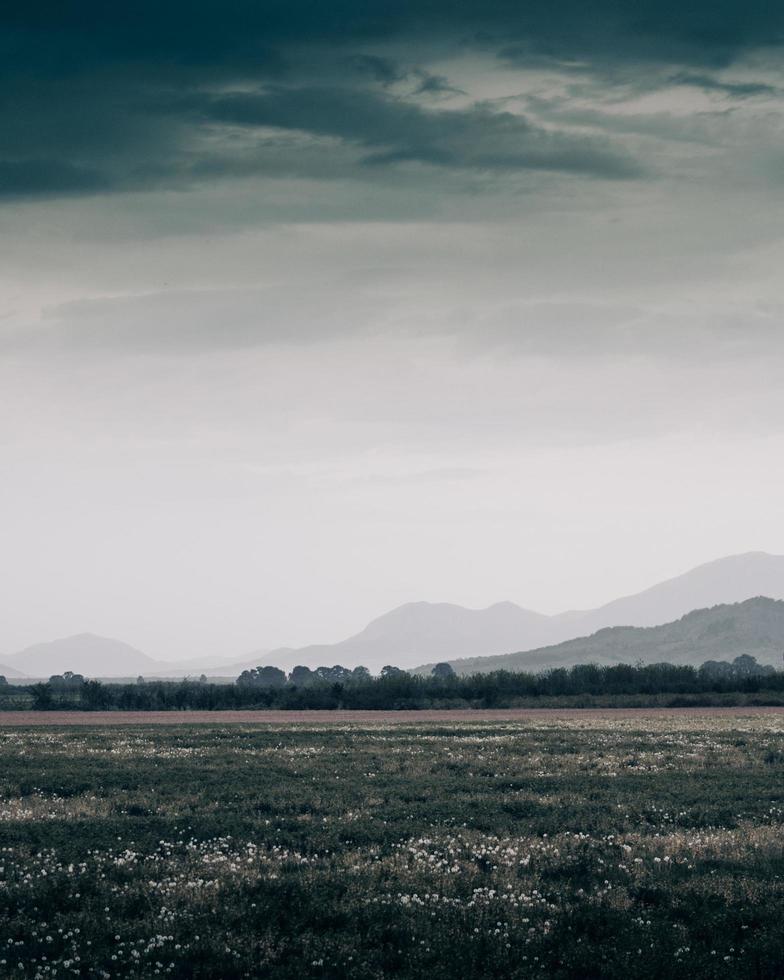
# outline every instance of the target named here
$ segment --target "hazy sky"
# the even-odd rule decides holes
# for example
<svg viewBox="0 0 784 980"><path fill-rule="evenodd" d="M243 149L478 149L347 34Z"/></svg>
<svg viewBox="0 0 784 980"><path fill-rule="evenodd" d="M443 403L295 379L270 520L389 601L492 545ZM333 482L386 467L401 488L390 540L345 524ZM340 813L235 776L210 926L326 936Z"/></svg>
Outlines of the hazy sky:
<svg viewBox="0 0 784 980"><path fill-rule="evenodd" d="M162 659L340 639L400 602L429 598L480 607L505 598L545 612L598 604L723 554L756 549L784 553L784 131L784 6L758 0L694 3L561 0L375 0L83 3L23 4L4 14L0 56L0 657L30 643L86 630L116 636Z"/></svg>

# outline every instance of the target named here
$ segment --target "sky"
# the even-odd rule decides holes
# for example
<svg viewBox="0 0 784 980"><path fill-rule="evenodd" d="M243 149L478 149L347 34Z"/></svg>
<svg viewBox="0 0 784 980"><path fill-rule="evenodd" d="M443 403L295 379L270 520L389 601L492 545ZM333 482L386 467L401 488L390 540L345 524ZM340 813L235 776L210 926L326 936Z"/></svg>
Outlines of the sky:
<svg viewBox="0 0 784 980"><path fill-rule="evenodd" d="M752 550L784 552L784 294L783 7L760 0L696 2L520 0L281 0L113 4L87 1L4 5L0 52L0 654L85 630L122 639L161 659L240 655L263 648L340 640L397 604L424 599L480 607L506 599L545 613L594 606L723 555Z"/></svg>

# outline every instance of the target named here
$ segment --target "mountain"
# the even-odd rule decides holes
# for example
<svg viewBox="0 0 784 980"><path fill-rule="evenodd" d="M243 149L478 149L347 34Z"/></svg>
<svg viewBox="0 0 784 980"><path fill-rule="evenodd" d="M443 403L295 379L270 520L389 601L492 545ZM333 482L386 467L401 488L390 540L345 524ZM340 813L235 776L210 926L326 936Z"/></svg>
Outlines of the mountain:
<svg viewBox="0 0 784 980"><path fill-rule="evenodd" d="M679 576L656 585L637 594L615 600L595 610L565 613L555 617L563 626L574 626L584 635L607 626L620 625L651 626L667 623L693 610L720 604L736 603L755 596L784 599L784 557L760 552L751 552L720 559L701 565Z"/></svg>
<svg viewBox="0 0 784 980"><path fill-rule="evenodd" d="M167 679L199 676L203 674L210 676L234 676L233 671L237 653L201 657L193 659L170 661L153 661L153 666L143 675L147 678ZM268 651L262 650L257 652L256 657L265 657Z"/></svg>
<svg viewBox="0 0 784 980"><path fill-rule="evenodd" d="M426 662L507 653L512 650L530 650L559 643L611 626L649 626L667 623L695 609L722 603L734 603L759 595L784 600L784 557L755 551L710 562L639 593L613 601L594 610L572 611L548 617L506 601L478 611L451 604L422 602L406 604L372 621L362 632L332 645L317 645L298 649L282 648L263 655L256 654L237 663L207 672L211 676L239 674L243 669L266 663L289 669L297 664L312 666L340 664L350 667L362 664L375 672L387 662L407 669Z"/></svg>
<svg viewBox="0 0 784 980"><path fill-rule="evenodd" d="M11 667L9 667L3 664L0 664L0 677L5 677L8 679L14 679L23 677L23 674L19 671Z"/></svg>
<svg viewBox="0 0 784 980"><path fill-rule="evenodd" d="M373 672L388 664L404 667L414 667L425 659L474 654L478 651L489 654L507 651L523 642L534 646L547 641L550 635L549 617L523 609L510 602L502 602L481 610L472 610L454 604L418 602L404 605L374 620L358 634L336 644L311 646L299 649L283 648L234 664L232 669L238 673L245 668L269 663L287 670L298 664L313 666L341 664L345 666L365 665ZM223 667L209 672L214 676L228 669Z"/></svg>
<svg viewBox="0 0 784 980"><path fill-rule="evenodd" d="M141 674L147 679L157 678L180 679L186 676L200 675L209 667L213 676L235 676L234 666L229 666L227 657L200 658L171 662L154 660L139 650L123 642L89 633L84 633L29 647L5 659L14 667L0 667L0 675L5 673L7 677L45 678L69 670L93 678L117 678L134 679ZM215 666L222 660L226 661L226 666Z"/></svg>
<svg viewBox="0 0 784 980"><path fill-rule="evenodd" d="M459 674L501 670L537 672L547 669L585 663L602 665L665 662L698 666L708 660L731 660L742 654L754 656L759 662L781 668L784 649L784 602L764 597L756 597L737 604L723 604L693 611L673 622L653 627L611 627L602 629L590 636L570 640L560 644L501 656L458 659L449 661ZM432 663L419 668L418 672L429 673Z"/></svg>
<svg viewBox="0 0 784 980"><path fill-rule="evenodd" d="M505 601L477 611L448 603L408 603L372 621L364 630L338 643L255 652L233 662L216 657L176 662L160 662L121 642L87 634L35 646L4 659L8 667L28 676L43 677L68 669L96 677L181 677L188 673L219 677L235 677L246 668L270 663L288 670L298 664L312 666L341 664L349 668L361 664L376 672L387 663L410 669L426 662L536 650L588 635L606 627L625 626L646 627L668 623L696 609L740 602L758 595L784 600L784 557L754 551L713 561L631 596L623 597L593 610L571 611L549 617Z"/></svg>
<svg viewBox="0 0 784 980"><path fill-rule="evenodd" d="M140 651L129 645L117 640L86 633L52 641L33 645L5 659L10 665L27 677L44 678L69 670L89 677L134 676L155 670L156 662Z"/></svg>

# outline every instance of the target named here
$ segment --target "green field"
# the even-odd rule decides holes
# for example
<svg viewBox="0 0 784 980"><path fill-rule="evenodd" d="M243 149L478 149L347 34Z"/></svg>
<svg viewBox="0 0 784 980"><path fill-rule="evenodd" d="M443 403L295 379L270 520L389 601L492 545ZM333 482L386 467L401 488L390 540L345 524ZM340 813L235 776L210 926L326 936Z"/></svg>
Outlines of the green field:
<svg viewBox="0 0 784 980"><path fill-rule="evenodd" d="M394 726L228 725L0 730L0 977L88 977L461 978L484 977L623 978L771 978L784 976L784 714L749 717L546 718L512 723L432 723Z"/></svg>

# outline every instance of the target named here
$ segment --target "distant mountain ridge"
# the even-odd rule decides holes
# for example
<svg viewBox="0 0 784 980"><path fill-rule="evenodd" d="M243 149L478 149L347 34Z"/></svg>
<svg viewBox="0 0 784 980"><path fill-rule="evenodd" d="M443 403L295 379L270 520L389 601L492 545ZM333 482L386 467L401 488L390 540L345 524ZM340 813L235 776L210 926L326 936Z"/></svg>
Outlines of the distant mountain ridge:
<svg viewBox="0 0 784 980"><path fill-rule="evenodd" d="M206 666L215 667L217 658L205 658L176 662L157 661L131 645L118 640L89 633L84 633L34 645L4 659L10 667L0 667L0 675L5 673L8 678L45 678L69 670L90 677L118 677L135 678L140 675L150 679L159 676L179 678L192 673L200 674Z"/></svg>
<svg viewBox="0 0 784 980"><path fill-rule="evenodd" d="M151 669L156 662L135 648L118 640L102 637L89 633L84 633L48 642L33 645L6 659L15 669L28 677L43 678L69 670L92 677L109 676L121 667L123 676L135 676Z"/></svg>
<svg viewBox="0 0 784 980"><path fill-rule="evenodd" d="M554 618L564 623L579 624L581 631L587 633L612 625L655 626L670 622L691 611L722 604L733 604L759 595L775 599L784 599L784 557L761 552L750 552L718 559L701 565L683 574L655 585L639 593L611 601L595 610L568 612Z"/></svg>
<svg viewBox="0 0 784 980"><path fill-rule="evenodd" d="M740 602L755 596L784 599L784 558L758 551L715 560L633 595L623 597L593 610L571 611L549 617L508 602L500 602L479 611L448 603L410 602L376 618L358 633L338 643L259 651L233 661L206 658L185 662L161 662L120 641L84 634L30 647L14 655L2 657L11 678L13 671L29 677L45 677L69 669L92 677L182 676L190 671L212 677L237 677L242 670L260 665L274 665L289 670L300 663L310 667L340 664L350 668L362 664L377 673L386 663L411 669L424 663L535 650L557 645L606 627L623 626L645 627L668 623L696 609Z"/></svg>
<svg viewBox="0 0 784 980"><path fill-rule="evenodd" d="M474 610L448 603L417 602L403 605L374 620L358 634L335 644L273 650L260 658L251 658L233 665L236 672L264 663L288 669L299 664L310 666L331 666L339 663L345 666L363 665L375 672L387 664L408 668L415 666L429 657L446 659L457 651L462 654L478 650L492 652L508 650L522 637L530 638L531 643L546 642L549 632L549 617L522 608L510 602L501 602L482 610Z"/></svg>
<svg viewBox="0 0 784 980"><path fill-rule="evenodd" d="M698 666L709 660L730 660L745 654L755 657L759 663L781 669L784 664L784 601L761 597L755 597L736 604L720 604L710 608L695 610L671 623L646 627L606 627L589 636L577 638L556 645L499 656L456 659L449 661L458 674L470 674L502 670L536 672L548 669L588 663L603 665L665 662ZM428 673L433 665L419 667L418 672Z"/></svg>
<svg viewBox="0 0 784 980"><path fill-rule="evenodd" d="M618 599L594 610L574 611L548 616L522 608L508 601L478 611L444 603L409 603L373 620L362 632L335 644L273 650L262 658L249 658L232 665L237 672L261 663L289 669L299 663L309 666L341 664L350 667L362 664L375 671L387 663L409 669L426 662L457 659L469 656L489 656L553 645L614 625L649 626L667 623L695 609L723 603L734 603L760 595L784 600L784 557L756 551L714 560L636 594ZM416 658L428 648L431 654Z"/></svg>

